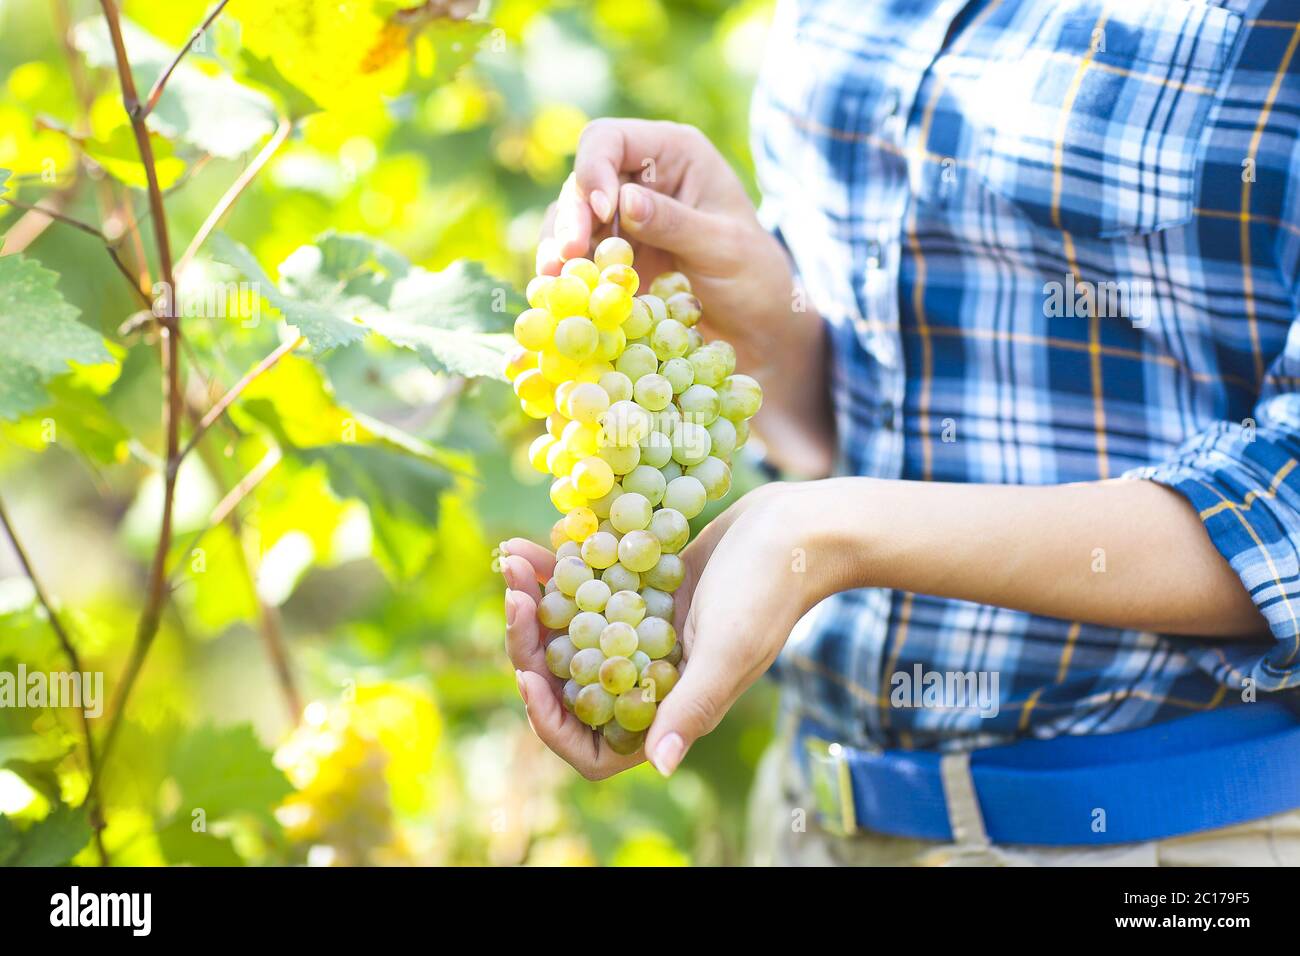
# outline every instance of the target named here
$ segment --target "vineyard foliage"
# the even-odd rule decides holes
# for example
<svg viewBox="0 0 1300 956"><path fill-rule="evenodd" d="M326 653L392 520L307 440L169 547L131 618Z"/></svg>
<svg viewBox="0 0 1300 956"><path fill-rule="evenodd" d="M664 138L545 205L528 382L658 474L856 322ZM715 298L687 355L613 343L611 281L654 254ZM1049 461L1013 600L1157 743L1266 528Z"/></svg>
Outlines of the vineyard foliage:
<svg viewBox="0 0 1300 956"><path fill-rule="evenodd" d="M739 860L747 787L770 732L770 692L753 692L669 784L645 767L598 785L581 780L530 735L503 650L502 581L490 570L493 545L514 533L545 540L552 517L544 482L527 466L526 447L542 426L522 415L499 370L546 205L564 182L584 122L598 115L635 115L697 124L749 178L745 109L770 12L767 2L454 0L11 0L0 7L0 511L13 538L0 533L0 864L669 864ZM86 674L80 708L54 698L59 675ZM731 498L760 480L752 466L740 466Z"/></svg>

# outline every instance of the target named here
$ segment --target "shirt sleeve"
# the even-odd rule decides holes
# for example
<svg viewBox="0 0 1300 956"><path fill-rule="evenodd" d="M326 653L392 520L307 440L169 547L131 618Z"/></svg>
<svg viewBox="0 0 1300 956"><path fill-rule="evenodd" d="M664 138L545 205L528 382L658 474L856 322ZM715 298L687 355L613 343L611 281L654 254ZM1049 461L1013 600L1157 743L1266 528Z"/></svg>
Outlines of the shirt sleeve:
<svg viewBox="0 0 1300 956"><path fill-rule="evenodd" d="M1217 550L1226 558L1266 620L1276 643L1262 655L1257 646L1228 646L1220 655L1222 666L1240 682L1249 677L1260 691L1276 691L1300 685L1300 390L1300 319L1291 326L1285 348L1269 368L1260 397L1250 417L1238 422L1220 420L1183 443L1170 460L1129 472L1127 476L1153 480L1180 493L1192 504Z"/></svg>

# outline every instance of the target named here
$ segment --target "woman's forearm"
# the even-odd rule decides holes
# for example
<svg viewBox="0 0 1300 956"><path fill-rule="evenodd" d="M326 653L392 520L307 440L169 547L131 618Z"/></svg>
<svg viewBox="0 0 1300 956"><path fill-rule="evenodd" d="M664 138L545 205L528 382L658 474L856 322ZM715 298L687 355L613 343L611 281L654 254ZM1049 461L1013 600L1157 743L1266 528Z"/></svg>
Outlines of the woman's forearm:
<svg viewBox="0 0 1300 956"><path fill-rule="evenodd" d="M1235 573L1216 550L1194 510L1179 494L1149 481L1127 480L1048 486L954 484L845 478L792 486L793 521L806 522L812 544L806 558L810 570L820 573L819 587L829 592L864 586L886 587L1006 607L1069 620L1195 636L1266 638L1267 626Z"/></svg>

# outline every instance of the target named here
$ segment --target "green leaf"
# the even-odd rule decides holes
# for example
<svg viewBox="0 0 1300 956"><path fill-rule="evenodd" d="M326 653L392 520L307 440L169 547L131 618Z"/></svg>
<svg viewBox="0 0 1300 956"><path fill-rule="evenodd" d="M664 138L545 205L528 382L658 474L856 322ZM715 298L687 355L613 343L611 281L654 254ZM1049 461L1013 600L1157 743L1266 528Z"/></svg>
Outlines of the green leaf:
<svg viewBox="0 0 1300 956"><path fill-rule="evenodd" d="M95 364L112 361L101 336L77 320L78 310L64 300L56 285L58 275L19 255L0 258L0 417L13 419L50 401L43 384L50 379L70 370L69 363Z"/></svg>
<svg viewBox="0 0 1300 956"><path fill-rule="evenodd" d="M84 808L74 808L60 803L43 819L21 830L9 817L0 815L0 866L52 867L67 864L90 840L92 834Z"/></svg>
<svg viewBox="0 0 1300 956"><path fill-rule="evenodd" d="M308 339L313 349L319 352L357 341L366 335L366 327L359 320L354 309L336 295L327 295L322 301L295 298L282 292L267 275L247 248L221 233L217 233L209 240L209 249L216 260L230 266L243 275L260 295L283 314L286 321Z"/></svg>
<svg viewBox="0 0 1300 956"><path fill-rule="evenodd" d="M148 127L166 138L179 139L219 158L236 159L273 131L276 124L274 107L267 97L236 82L226 74L209 75L186 58L174 70L157 105L147 118ZM172 61L177 51L126 19L122 21L123 37L137 87L143 96ZM94 16L75 26L72 40L91 65L104 68L115 67L114 51L104 17Z"/></svg>
<svg viewBox="0 0 1300 956"><path fill-rule="evenodd" d="M412 93L431 93L454 77L456 73L473 59L483 38L491 31L491 24L482 21L439 19L432 22L422 30L417 45L428 42L433 52L433 61L430 70L414 65L408 87Z"/></svg>
<svg viewBox="0 0 1300 956"><path fill-rule="evenodd" d="M243 866L244 862L229 840L205 831L193 831L191 818L186 814L157 832L159 848L168 862L174 864L186 864L198 866Z"/></svg>
<svg viewBox="0 0 1300 956"><path fill-rule="evenodd" d="M115 128L104 138L84 138L78 140L87 155L118 181L137 189L146 189L148 185L146 169L140 157L136 140L130 126L124 123ZM185 162L174 156L171 143L159 135L151 134L150 140L160 189L168 189L178 181L186 168Z"/></svg>
<svg viewBox="0 0 1300 956"><path fill-rule="evenodd" d="M282 772L273 765L270 752L264 748L249 724L219 727L208 724L193 730L180 741L172 757L170 770L180 789L182 812L187 820L194 809L203 809L209 822L236 814L249 813L270 821L272 808L293 790Z"/></svg>
<svg viewBox="0 0 1300 956"><path fill-rule="evenodd" d="M502 377L502 358L510 346L509 318L525 306L521 297L507 284L488 275L479 263L460 261L437 273L412 265L389 246L363 236L328 233L314 244L301 247L280 264L281 285L276 289L247 250L230 240L216 237L215 256L261 287L262 294L321 351L357 340L369 328L399 346L413 350L430 370L470 376Z"/></svg>
<svg viewBox="0 0 1300 956"><path fill-rule="evenodd" d="M278 97L288 116L295 121L324 109L319 103L299 87L284 77L272 59L259 57L241 46L240 55L244 78L254 84L270 90Z"/></svg>

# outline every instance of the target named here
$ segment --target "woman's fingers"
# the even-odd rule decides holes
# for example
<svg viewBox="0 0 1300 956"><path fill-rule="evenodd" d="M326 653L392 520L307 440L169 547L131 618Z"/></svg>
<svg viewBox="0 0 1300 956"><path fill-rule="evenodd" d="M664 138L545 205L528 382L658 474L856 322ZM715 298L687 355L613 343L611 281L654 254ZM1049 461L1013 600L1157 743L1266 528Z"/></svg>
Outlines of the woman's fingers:
<svg viewBox="0 0 1300 956"><path fill-rule="evenodd" d="M624 756L615 753L605 745L601 737L564 709L560 700L539 674L520 670L516 676L530 724L537 735L549 748L589 779L601 779L640 763L643 758L637 755Z"/></svg>
<svg viewBox="0 0 1300 956"><path fill-rule="evenodd" d="M504 549L507 555L521 557L532 566L538 581L544 583L551 578L556 561L554 553L548 549L527 539L517 537L507 540L504 544ZM506 560L505 567L513 567L510 563Z"/></svg>

